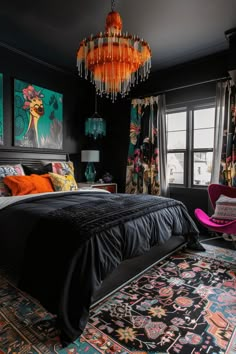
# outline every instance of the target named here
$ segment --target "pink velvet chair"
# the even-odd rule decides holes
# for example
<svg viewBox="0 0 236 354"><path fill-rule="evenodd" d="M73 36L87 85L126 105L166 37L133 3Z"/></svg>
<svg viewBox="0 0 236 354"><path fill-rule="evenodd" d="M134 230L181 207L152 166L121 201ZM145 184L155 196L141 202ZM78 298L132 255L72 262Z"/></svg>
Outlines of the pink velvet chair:
<svg viewBox="0 0 236 354"><path fill-rule="evenodd" d="M231 235L236 235L236 220L230 221L226 223L222 224L220 224L213 222L209 216L202 210L198 208L194 211L196 217L200 223L211 231L213 231L219 233ZM213 209L215 209L217 199L219 198L221 194L232 198L236 198L236 188L218 184L210 184L208 187L208 193Z"/></svg>

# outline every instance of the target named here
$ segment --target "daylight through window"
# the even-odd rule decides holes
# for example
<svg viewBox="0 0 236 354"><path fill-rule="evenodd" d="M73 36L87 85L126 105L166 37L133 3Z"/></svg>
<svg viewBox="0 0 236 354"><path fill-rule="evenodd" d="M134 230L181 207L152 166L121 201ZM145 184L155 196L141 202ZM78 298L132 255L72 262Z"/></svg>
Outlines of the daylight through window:
<svg viewBox="0 0 236 354"><path fill-rule="evenodd" d="M168 152L167 156L168 182L173 185L183 185L188 187L195 186L208 186L211 180L212 160L213 154L214 132L214 127L215 111L214 104L206 106L190 106L176 109L168 110L166 115L167 131L167 148Z"/></svg>

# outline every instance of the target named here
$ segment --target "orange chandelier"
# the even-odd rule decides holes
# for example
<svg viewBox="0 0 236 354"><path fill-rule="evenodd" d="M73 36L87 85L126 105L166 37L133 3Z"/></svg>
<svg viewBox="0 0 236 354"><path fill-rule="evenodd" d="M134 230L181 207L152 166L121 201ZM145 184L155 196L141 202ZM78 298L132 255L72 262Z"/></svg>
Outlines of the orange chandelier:
<svg viewBox="0 0 236 354"><path fill-rule="evenodd" d="M114 101L120 93L122 98L128 94L132 86L147 79L150 72L151 64L151 50L147 42L137 37L127 33L122 33L122 20L119 13L114 10L114 0L112 0L111 12L107 16L105 33L101 32L95 36L92 35L88 38L83 40L80 44L77 54L77 64L79 76L91 81L95 86L97 94L104 95Z"/></svg>

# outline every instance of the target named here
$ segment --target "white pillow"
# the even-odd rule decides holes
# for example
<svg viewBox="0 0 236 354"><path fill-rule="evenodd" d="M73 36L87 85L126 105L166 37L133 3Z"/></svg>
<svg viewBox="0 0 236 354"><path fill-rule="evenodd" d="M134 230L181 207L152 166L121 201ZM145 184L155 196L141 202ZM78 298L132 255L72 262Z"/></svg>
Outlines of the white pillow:
<svg viewBox="0 0 236 354"><path fill-rule="evenodd" d="M212 218L220 219L225 220L235 220L236 218L236 198L232 198L224 195L220 195L220 196L216 202L216 206L213 216L212 214Z"/></svg>

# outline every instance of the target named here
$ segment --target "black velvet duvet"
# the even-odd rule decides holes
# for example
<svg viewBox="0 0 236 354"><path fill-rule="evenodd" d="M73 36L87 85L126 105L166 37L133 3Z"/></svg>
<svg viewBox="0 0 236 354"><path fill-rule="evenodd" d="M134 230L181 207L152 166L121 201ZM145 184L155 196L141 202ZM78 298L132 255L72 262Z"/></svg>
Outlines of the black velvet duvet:
<svg viewBox="0 0 236 354"><path fill-rule="evenodd" d="M185 235L193 246L197 243L198 229L189 215L185 206L179 201L168 198L146 195L111 194L103 192L84 192L52 193L33 197L16 203L0 210L0 223L1 227L0 246L6 258L11 259L18 273L19 282L18 286L36 298L51 312L57 315L58 320L63 340L68 343L80 335L84 329L88 319L90 305L93 295L107 275L113 271L123 260L143 254L149 250L152 246L165 243L174 235Z"/></svg>

